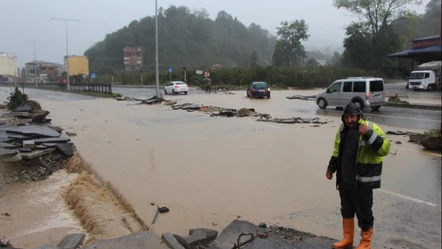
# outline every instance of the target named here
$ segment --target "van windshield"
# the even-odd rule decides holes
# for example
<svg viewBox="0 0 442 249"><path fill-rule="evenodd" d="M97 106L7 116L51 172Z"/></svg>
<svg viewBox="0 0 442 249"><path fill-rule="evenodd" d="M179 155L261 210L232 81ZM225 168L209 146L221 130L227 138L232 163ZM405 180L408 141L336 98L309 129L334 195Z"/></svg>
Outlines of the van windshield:
<svg viewBox="0 0 442 249"><path fill-rule="evenodd" d="M411 73L410 75L410 79L424 79L425 75L424 73Z"/></svg>
<svg viewBox="0 0 442 249"><path fill-rule="evenodd" d="M370 81L370 92L377 92L384 91L384 89L383 82L379 80L375 80L377 81Z"/></svg>

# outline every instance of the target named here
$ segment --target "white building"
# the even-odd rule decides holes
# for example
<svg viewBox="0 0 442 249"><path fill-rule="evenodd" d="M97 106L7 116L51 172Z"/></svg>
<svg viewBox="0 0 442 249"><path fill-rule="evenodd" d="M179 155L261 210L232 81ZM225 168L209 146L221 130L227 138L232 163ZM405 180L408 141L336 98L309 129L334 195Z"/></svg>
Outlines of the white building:
<svg viewBox="0 0 442 249"><path fill-rule="evenodd" d="M8 83L15 80L18 76L17 67L17 60L16 56L9 55L5 53L0 52L0 83Z"/></svg>

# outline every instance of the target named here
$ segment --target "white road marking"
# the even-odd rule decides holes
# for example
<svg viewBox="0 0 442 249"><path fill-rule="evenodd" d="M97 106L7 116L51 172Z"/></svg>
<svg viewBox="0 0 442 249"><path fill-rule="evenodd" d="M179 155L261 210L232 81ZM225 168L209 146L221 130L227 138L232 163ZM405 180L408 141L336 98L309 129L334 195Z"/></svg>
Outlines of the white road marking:
<svg viewBox="0 0 442 249"><path fill-rule="evenodd" d="M422 203L427 205L429 206L436 207L437 205L433 203L425 201L411 197L397 193L393 192L383 189L378 189L378 191L395 196L401 198L418 203Z"/></svg>

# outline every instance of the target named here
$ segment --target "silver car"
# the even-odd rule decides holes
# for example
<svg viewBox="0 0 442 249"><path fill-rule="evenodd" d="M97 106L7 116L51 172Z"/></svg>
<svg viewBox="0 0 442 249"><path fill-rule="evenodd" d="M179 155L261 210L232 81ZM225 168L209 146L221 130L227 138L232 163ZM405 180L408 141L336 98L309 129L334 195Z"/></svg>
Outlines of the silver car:
<svg viewBox="0 0 442 249"><path fill-rule="evenodd" d="M366 77L348 77L350 78L335 80L326 90L326 92L315 95L315 102L321 109L325 109L327 106L344 107L350 100L362 108L369 107L377 111L381 106L386 104L384 86L384 82L382 78Z"/></svg>

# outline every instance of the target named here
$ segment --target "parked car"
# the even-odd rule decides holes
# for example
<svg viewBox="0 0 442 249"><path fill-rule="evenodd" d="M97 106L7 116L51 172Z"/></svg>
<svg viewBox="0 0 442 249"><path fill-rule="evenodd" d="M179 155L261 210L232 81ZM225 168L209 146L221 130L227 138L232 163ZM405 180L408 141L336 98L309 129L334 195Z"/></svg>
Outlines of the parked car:
<svg viewBox="0 0 442 249"><path fill-rule="evenodd" d="M326 92L315 95L315 102L321 109L325 109L329 105L339 107L344 107L350 100L362 108L369 107L377 111L381 106L386 104L384 86L384 81L382 78L366 77L348 77L350 78L335 80L326 90Z"/></svg>
<svg viewBox="0 0 442 249"><path fill-rule="evenodd" d="M178 94L182 92L185 94L187 94L189 89L188 85L182 81L173 81L168 84L168 85L164 87L164 92L166 95L169 94Z"/></svg>
<svg viewBox="0 0 442 249"><path fill-rule="evenodd" d="M270 92L271 92L269 85L265 82L252 82L248 87L246 91L247 97L251 98L251 99L259 97L265 97L270 98L271 94Z"/></svg>

